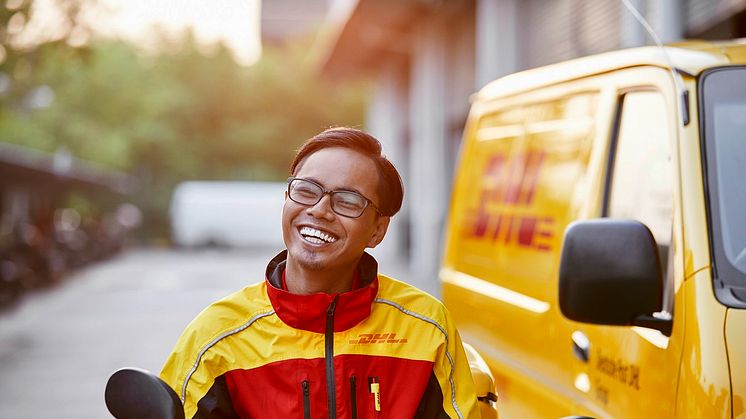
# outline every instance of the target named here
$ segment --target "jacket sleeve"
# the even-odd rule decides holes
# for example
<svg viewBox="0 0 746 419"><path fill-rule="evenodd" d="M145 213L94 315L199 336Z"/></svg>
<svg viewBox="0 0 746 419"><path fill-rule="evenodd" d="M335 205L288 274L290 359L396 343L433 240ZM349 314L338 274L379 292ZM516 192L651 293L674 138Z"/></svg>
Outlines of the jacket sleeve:
<svg viewBox="0 0 746 419"><path fill-rule="evenodd" d="M240 417L235 411L224 375L214 376L206 365L199 364L195 371L191 371L197 362L199 350L195 343L195 335L190 324L179 339L173 351L168 358L160 374L161 378L177 393L183 404L186 418L199 419L213 419L236 418ZM196 381L185 386L185 381L189 377Z"/></svg>
<svg viewBox="0 0 746 419"><path fill-rule="evenodd" d="M446 337L438 352L433 367L433 372L417 411L416 418L439 418L480 419L480 413L470 368L461 339L447 311L445 311L445 323L440 325Z"/></svg>

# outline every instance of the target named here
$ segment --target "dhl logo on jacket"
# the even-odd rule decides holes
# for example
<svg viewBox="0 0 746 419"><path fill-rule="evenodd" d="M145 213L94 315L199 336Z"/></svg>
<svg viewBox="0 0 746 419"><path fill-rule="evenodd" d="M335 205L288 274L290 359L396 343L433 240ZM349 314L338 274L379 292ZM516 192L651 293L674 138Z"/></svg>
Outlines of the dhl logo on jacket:
<svg viewBox="0 0 746 419"><path fill-rule="evenodd" d="M363 286L342 294L295 295L280 288L286 253L282 252L269 263L265 282L249 286L208 307L186 328L160 375L180 394L188 418L217 417L266 418L394 418L433 417L472 418L479 417L470 370L458 335L448 313L438 301L413 287L377 273L377 264L371 256L364 254L358 269Z"/></svg>

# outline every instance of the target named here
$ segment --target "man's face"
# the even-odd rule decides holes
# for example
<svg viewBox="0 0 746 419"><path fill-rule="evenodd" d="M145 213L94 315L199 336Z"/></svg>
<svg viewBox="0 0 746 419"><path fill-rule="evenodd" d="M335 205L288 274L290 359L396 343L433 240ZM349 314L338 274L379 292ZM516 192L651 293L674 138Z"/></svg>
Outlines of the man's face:
<svg viewBox="0 0 746 419"><path fill-rule="evenodd" d="M329 270L349 268L356 264L366 247L375 247L382 240L388 225L389 217L379 216L370 204L359 218L351 218L339 215L332 211L330 197L327 193L316 205L306 206L295 202L286 197L282 216L283 238L288 251L288 263L297 263L299 267L310 270ZM350 149L336 147L319 150L303 159L293 176L314 181L327 190L342 190L355 191L369 199L376 205L380 205L380 198L377 193L379 177L375 164L370 158Z"/></svg>

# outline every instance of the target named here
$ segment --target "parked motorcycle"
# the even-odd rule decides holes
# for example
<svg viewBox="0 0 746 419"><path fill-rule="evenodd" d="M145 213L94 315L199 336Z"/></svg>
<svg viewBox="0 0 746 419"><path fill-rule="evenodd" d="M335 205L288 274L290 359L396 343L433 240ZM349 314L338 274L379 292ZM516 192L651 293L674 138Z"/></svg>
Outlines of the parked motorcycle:
<svg viewBox="0 0 746 419"><path fill-rule="evenodd" d="M113 416L118 419L184 419L184 412L182 404L178 396L171 387L157 376L143 369L133 368L124 368L115 372L108 380L105 391L105 401L108 409Z"/></svg>

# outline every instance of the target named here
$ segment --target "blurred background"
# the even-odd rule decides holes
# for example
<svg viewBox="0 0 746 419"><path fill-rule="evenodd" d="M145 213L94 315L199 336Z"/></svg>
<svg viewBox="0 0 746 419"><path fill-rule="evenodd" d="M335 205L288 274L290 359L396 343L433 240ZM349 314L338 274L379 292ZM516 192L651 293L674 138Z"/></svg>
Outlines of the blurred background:
<svg viewBox="0 0 746 419"><path fill-rule="evenodd" d="M620 0L150 0L1 0L0 5L0 418L107 418L102 396L106 377L118 367L133 365L157 371L181 330L207 303L262 277L267 259L282 248L279 219L288 167L299 144L327 127L345 125L366 129L379 138L404 177L406 200L384 243L375 250L383 270L439 295L437 273L453 169L469 107L469 96L490 81L513 72L591 54L653 43ZM691 39L726 39L746 36L746 0L630 0L665 43Z"/></svg>

